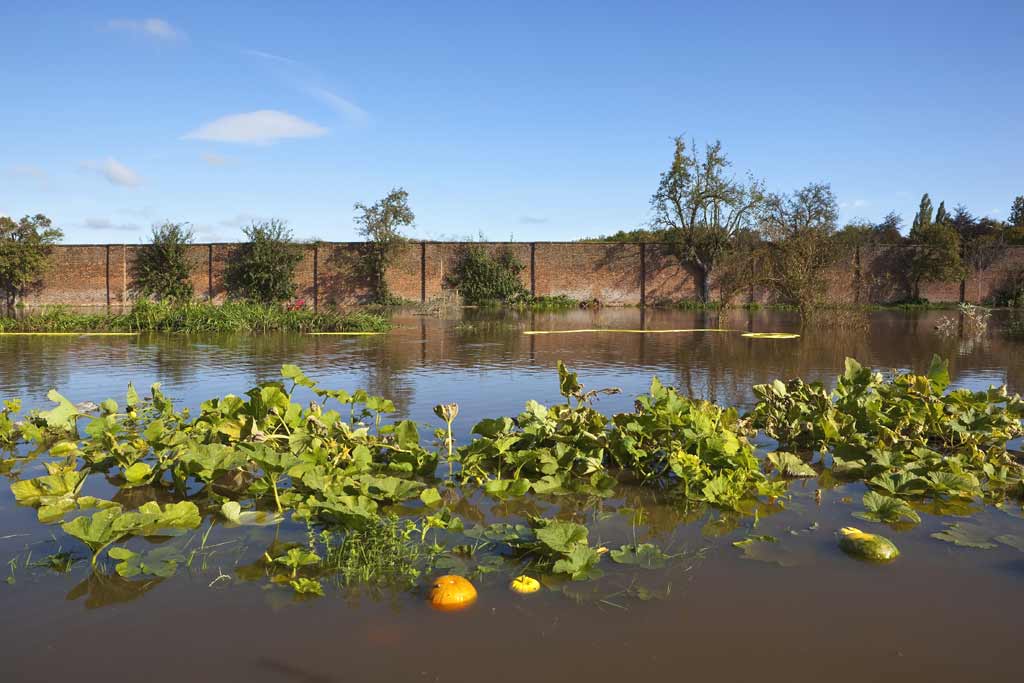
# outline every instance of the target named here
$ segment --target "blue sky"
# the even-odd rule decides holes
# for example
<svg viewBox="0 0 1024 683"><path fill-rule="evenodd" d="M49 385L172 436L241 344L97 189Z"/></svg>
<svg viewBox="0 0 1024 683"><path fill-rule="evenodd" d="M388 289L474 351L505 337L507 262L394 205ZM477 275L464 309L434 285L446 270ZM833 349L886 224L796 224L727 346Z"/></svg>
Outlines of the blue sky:
<svg viewBox="0 0 1024 683"><path fill-rule="evenodd" d="M673 135L722 140L738 174L750 171L777 191L790 191L810 181L830 181L842 205L842 218L876 219L895 209L909 222L922 191L983 215L1005 218L1014 195L1024 194L1024 53L1020 46L1024 2L690 3L434 3L22 2L0 3L0 86L6 98L0 113L0 214L48 213L65 232L67 242L140 242L155 221L191 221L200 241L238 239L241 225L255 218L284 217L300 238L354 240L352 203L374 201L394 186L405 186L417 216L415 238L439 239L482 234L492 239L559 240L641 226L649 219L648 200L671 156Z"/></svg>

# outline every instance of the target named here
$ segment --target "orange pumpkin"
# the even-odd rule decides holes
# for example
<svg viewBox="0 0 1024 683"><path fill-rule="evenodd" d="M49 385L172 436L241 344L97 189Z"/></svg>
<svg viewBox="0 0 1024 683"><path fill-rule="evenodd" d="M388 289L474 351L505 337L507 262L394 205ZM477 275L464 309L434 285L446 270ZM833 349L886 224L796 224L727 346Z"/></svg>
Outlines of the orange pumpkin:
<svg viewBox="0 0 1024 683"><path fill-rule="evenodd" d="M445 575L436 579L430 593L431 604L434 608L444 611L452 611L465 608L474 603L477 597L477 592L474 586L465 578L457 575Z"/></svg>

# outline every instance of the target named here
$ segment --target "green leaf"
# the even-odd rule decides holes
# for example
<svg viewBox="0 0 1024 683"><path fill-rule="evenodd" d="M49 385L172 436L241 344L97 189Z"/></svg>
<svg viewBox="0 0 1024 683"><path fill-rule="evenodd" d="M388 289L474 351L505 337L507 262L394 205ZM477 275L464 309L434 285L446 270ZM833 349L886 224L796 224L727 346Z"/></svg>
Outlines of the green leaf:
<svg viewBox="0 0 1024 683"><path fill-rule="evenodd" d="M142 462L136 462L124 470L124 474L126 481L130 484L135 485L146 482L152 474L152 468L149 464Z"/></svg>
<svg viewBox="0 0 1024 683"><path fill-rule="evenodd" d="M292 380L296 385L311 388L316 387L316 383L305 375L298 366L290 364L286 364L281 366L281 377Z"/></svg>
<svg viewBox="0 0 1024 683"><path fill-rule="evenodd" d="M556 553L569 553L577 546L587 544L588 531L585 526L571 522L559 520L555 520L536 530L536 539Z"/></svg>
<svg viewBox="0 0 1024 683"><path fill-rule="evenodd" d="M928 379L939 392L944 391L950 382L950 377L948 367L948 360L944 360L937 354L933 354L927 374Z"/></svg>
<svg viewBox="0 0 1024 683"><path fill-rule="evenodd" d="M79 484L86 475L82 470L57 474L48 475L32 479L14 482L10 488L17 502L22 505L53 504L58 498L72 496Z"/></svg>
<svg viewBox="0 0 1024 683"><path fill-rule="evenodd" d="M648 569L658 569L664 567L669 557L653 544L640 544L638 545L623 545L617 550L611 550L610 555L612 560L620 564L632 565Z"/></svg>
<svg viewBox="0 0 1024 683"><path fill-rule="evenodd" d="M138 394L133 385L130 383L127 390L126 395L126 404L129 408L133 408L139 404L139 398Z"/></svg>
<svg viewBox="0 0 1024 683"><path fill-rule="evenodd" d="M44 419L49 427L55 429L69 429L74 430L76 420L80 413L71 402L54 389L51 389L47 395L48 399L58 404L56 407L39 413L40 417Z"/></svg>
<svg viewBox="0 0 1024 683"><path fill-rule="evenodd" d="M424 490L420 493L420 499L427 507L436 505L442 502L442 497L437 488L432 487Z"/></svg>
<svg viewBox="0 0 1024 683"><path fill-rule="evenodd" d="M865 512L854 512L852 516L871 521L893 524L908 521L915 524L920 523L921 519L918 513L904 500L890 496L883 495L873 491L869 491L862 497L862 502L865 508Z"/></svg>
<svg viewBox="0 0 1024 683"><path fill-rule="evenodd" d="M137 553L122 547L111 548L108 553L111 558L119 561L115 566L115 571L122 577L129 578L140 575L151 575L161 578L168 578L175 573L179 563L184 562L185 558L177 548L164 546L144 553Z"/></svg>
<svg viewBox="0 0 1024 683"><path fill-rule="evenodd" d="M600 553L584 544L579 544L553 564L552 570L555 574L560 573L568 574L574 581L598 578L603 573L596 566L600 559Z"/></svg>
<svg viewBox="0 0 1024 683"><path fill-rule="evenodd" d="M577 373L569 371L561 360L557 360L557 368L559 376L559 390L562 396L566 398L577 397L581 394L583 386L579 383Z"/></svg>
<svg viewBox="0 0 1024 683"><path fill-rule="evenodd" d="M296 594L303 595L310 595L323 596L324 592L323 588L319 580L309 578L301 577L289 581L289 585L292 587Z"/></svg>
<svg viewBox="0 0 1024 683"><path fill-rule="evenodd" d="M776 451L767 454L767 458L779 473L787 476L796 477L813 477L818 475L815 469L805 462L795 454L781 451Z"/></svg>
<svg viewBox="0 0 1024 683"><path fill-rule="evenodd" d="M108 543L125 535L127 531L113 527L115 520L119 519L123 514L120 508L109 508L97 512L91 516L81 516L63 524L62 528L65 532L81 541L91 548L94 552Z"/></svg>

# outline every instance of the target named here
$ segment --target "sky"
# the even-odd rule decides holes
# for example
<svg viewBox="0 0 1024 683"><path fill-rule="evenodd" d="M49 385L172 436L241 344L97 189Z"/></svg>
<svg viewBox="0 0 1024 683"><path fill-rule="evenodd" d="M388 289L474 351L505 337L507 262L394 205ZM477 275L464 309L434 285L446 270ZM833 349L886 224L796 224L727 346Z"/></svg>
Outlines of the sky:
<svg viewBox="0 0 1024 683"><path fill-rule="evenodd" d="M70 243L140 243L155 222L190 222L199 242L238 240L249 221L285 218L299 239L356 240L353 203L373 203L395 186L407 189L417 220L409 235L418 239L570 240L644 226L650 219L650 197L670 160L676 134L703 143L720 138L737 177L751 173L777 192L790 192L810 182L829 182L840 201L841 219L877 219L894 210L909 224L922 193L994 218L1006 218L1014 196L1024 194L1024 69L1024 2L595 2L435 3L339 2L36 2L3 0L0 14L0 215L47 214Z"/></svg>

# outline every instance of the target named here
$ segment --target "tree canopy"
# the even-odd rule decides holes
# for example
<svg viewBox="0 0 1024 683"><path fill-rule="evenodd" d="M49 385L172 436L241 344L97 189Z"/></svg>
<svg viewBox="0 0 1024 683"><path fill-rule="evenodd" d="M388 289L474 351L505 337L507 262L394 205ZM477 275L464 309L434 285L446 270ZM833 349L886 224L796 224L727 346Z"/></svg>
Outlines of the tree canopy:
<svg viewBox="0 0 1024 683"><path fill-rule="evenodd" d="M58 228L54 228L50 219L41 213L34 216L25 216L18 221L6 216L0 216L0 290L8 307L13 306L17 298L25 295L28 289L37 282L47 267L47 259L51 247L60 241L64 233Z"/></svg>
<svg viewBox="0 0 1024 683"><path fill-rule="evenodd" d="M701 298L706 303L710 298L710 276L723 255L731 248L733 237L741 230L755 228L758 211L765 199L763 183L750 177L744 182L727 174L730 164L719 141L706 145L702 155L698 154L692 142L689 149L683 137L676 137L671 167L661 174L658 187L651 199L653 214L651 225L671 243L678 257L696 268L699 274Z"/></svg>

